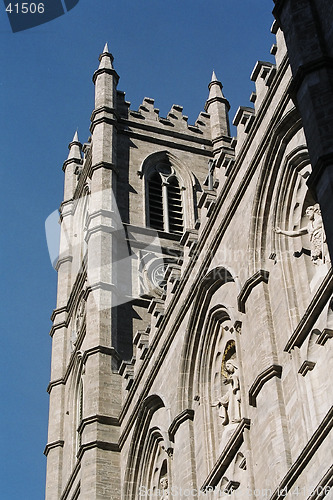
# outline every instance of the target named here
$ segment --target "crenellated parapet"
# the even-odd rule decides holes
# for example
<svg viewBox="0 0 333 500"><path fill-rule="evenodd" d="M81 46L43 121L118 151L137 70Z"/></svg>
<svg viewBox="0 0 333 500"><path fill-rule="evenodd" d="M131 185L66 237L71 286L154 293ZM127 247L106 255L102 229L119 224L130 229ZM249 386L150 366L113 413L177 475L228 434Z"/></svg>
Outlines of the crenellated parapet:
<svg viewBox="0 0 333 500"><path fill-rule="evenodd" d="M202 111L193 125L188 123L188 117L183 112L183 106L173 104L166 117L161 117L159 108L155 107L155 103L154 99L147 97L144 98L142 103L137 110L131 110L129 101L125 101L125 93L118 91L118 105L117 112L119 123L125 123L123 120L130 122L137 128L145 128L148 126L158 128L161 133L172 131L172 133L178 132L187 136L201 138L207 140L211 140L210 122L210 116L207 112Z"/></svg>

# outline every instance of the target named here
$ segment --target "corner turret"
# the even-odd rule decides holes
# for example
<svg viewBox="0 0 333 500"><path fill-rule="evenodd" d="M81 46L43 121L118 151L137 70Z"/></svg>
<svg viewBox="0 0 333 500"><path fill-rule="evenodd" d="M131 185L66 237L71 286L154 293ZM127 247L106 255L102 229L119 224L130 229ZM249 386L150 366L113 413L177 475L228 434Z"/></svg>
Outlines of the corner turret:
<svg viewBox="0 0 333 500"><path fill-rule="evenodd" d="M76 174L78 169L78 166L82 164L82 145L79 140L78 136L78 132L76 131L73 138L72 142L70 142L68 146L69 152L67 159L63 165L63 170L65 173L65 178L64 201L72 200L77 182Z"/></svg>
<svg viewBox="0 0 333 500"><path fill-rule="evenodd" d="M116 120L117 92L117 85L119 80L119 76L113 67L113 57L108 48L108 44L106 43L102 52L99 57L100 63L98 69L94 72L93 79L95 86L95 107L91 117L91 125L90 130L92 134L92 168L103 166L109 168L114 163L115 145L114 124Z"/></svg>
<svg viewBox="0 0 333 500"><path fill-rule="evenodd" d="M222 90L223 87L221 82L216 77L215 71L213 71L211 81L208 86L209 90L209 95L205 105L205 111L210 114L211 134L213 145L214 158L219 153L224 146L230 147L230 129L228 113L230 109L230 105L228 101L224 96Z"/></svg>
<svg viewBox="0 0 333 500"><path fill-rule="evenodd" d="M114 57L109 51L107 42L99 58L100 63L98 69L94 72L93 79L95 86L95 111L104 106L106 107L115 108L116 104L116 96L117 98L116 90L119 79L119 76L113 67L113 63Z"/></svg>

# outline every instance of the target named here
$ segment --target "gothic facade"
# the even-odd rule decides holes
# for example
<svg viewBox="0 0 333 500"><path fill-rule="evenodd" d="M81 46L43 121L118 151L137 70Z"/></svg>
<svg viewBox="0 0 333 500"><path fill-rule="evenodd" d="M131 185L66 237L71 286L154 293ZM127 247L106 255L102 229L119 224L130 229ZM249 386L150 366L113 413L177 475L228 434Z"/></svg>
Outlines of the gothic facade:
<svg viewBox="0 0 333 500"><path fill-rule="evenodd" d="M82 145L76 133L64 164L65 188L61 211L61 245L57 263L58 279L57 306L53 313L49 432L47 447L46 500L128 500L156 498L283 498L318 499L328 495L333 482L331 437L333 392L331 380L333 337L332 275L326 213L322 215L315 190L308 188L313 174L301 114L290 92L293 75L283 33L276 20L271 28L277 39L271 50L276 64L258 61L251 76L257 90L251 96L252 107L239 107L233 122L237 129L236 139L229 132L229 103L214 72L205 106L194 125L189 125L181 106L174 105L166 118L160 117L153 100L147 97L135 112L117 87L119 78L106 44L94 76L95 100L89 141Z"/></svg>

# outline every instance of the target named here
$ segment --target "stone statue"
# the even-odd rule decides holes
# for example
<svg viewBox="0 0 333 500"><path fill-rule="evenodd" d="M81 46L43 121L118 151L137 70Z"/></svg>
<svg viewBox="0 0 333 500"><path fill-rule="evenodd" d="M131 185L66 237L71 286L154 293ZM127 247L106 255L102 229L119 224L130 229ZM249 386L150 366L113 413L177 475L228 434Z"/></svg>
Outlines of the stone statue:
<svg viewBox="0 0 333 500"><path fill-rule="evenodd" d="M74 326L72 329L71 338L71 350L73 351L75 348L77 341L78 336L82 327L85 311L85 302L83 298L82 297L78 307L75 319Z"/></svg>
<svg viewBox="0 0 333 500"><path fill-rule="evenodd" d="M309 222L306 227L301 228L296 231L287 231L281 230L278 226L274 229L277 234L282 234L289 237L296 237L305 234L309 234L311 253L311 260L315 265L319 265L329 261L326 242L326 237L320 210L319 205L317 204L307 208L305 213L309 220Z"/></svg>
<svg viewBox="0 0 333 500"><path fill-rule="evenodd" d="M240 394L240 386L238 374L238 369L235 360L231 359L226 362L225 366L225 370L227 375L224 379L223 384L229 385L228 392L219 400L213 406L219 407L219 417L222 418L222 425L226 426L226 425L240 422L241 418L240 409L240 403L241 399Z"/></svg>
<svg viewBox="0 0 333 500"><path fill-rule="evenodd" d="M165 476L163 476L160 480L160 484L163 491L163 498L167 498L169 497L168 486L168 478Z"/></svg>
<svg viewBox="0 0 333 500"><path fill-rule="evenodd" d="M83 298L82 298L80 302L76 317L75 326L76 324L76 331L78 334L81 329L83 322L84 315L85 311L85 302Z"/></svg>

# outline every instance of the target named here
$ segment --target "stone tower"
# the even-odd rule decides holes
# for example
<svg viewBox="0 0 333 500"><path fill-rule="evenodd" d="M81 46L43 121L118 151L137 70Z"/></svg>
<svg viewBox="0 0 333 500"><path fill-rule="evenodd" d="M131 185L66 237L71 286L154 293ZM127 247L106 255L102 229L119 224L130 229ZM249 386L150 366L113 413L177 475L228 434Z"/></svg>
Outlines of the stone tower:
<svg viewBox="0 0 333 500"><path fill-rule="evenodd" d="M49 433L47 447L46 500L128 500L156 498L228 498L231 493L246 499L249 495L277 500L297 490L301 498L319 498L332 487L332 448L329 434L332 424L332 385L327 375L332 367L333 307L331 266L320 209L306 183L312 170L300 116L288 92L292 76L283 34L276 21L272 28L277 40L272 49L276 64L258 60L251 76L256 88L250 99L253 106L240 106L234 119L238 137L230 137L229 106L220 82L213 71L205 108L191 126L180 105L173 105L166 118L161 118L152 98L145 98L136 112L118 88L119 78L107 45L100 56L100 64L93 76L96 103L91 117L91 137L82 146L76 133L69 147L69 155L64 164L65 186L60 212L61 240L57 264L58 278L57 308L53 311Z"/></svg>

